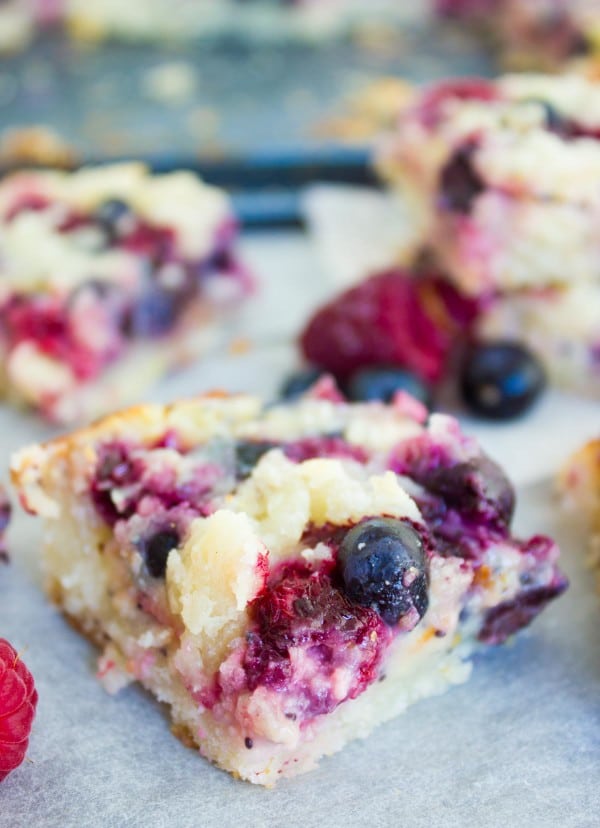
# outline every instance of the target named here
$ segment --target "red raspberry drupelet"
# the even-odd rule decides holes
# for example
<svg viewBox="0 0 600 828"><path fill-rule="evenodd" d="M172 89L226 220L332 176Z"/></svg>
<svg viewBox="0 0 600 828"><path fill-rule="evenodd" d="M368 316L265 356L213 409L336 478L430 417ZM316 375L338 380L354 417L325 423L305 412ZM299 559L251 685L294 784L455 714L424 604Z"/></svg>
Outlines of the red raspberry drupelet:
<svg viewBox="0 0 600 828"><path fill-rule="evenodd" d="M0 637L0 782L23 762L28 747L30 731L35 714L38 697L33 677L25 664L8 641Z"/></svg>

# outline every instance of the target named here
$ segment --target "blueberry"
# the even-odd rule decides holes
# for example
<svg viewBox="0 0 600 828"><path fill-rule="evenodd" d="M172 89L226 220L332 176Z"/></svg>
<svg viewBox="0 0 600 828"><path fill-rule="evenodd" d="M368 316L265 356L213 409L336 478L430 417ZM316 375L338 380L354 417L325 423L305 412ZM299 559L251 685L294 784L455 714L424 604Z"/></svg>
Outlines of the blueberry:
<svg viewBox="0 0 600 828"><path fill-rule="evenodd" d="M354 603L374 609L388 625L394 625L409 612L416 610L420 621L428 608L428 575L427 560L420 535L409 522L388 518L372 518L359 523L346 534L339 549L338 561L345 594Z"/></svg>
<svg viewBox="0 0 600 828"><path fill-rule="evenodd" d="M141 296L130 311L125 327L127 334L132 337L146 337L159 336L166 333L172 329L179 314L180 306L180 298L178 294L172 291L166 291L155 285L151 285Z"/></svg>
<svg viewBox="0 0 600 828"><path fill-rule="evenodd" d="M160 530L141 542L141 551L145 561L146 567L150 575L155 578L163 578L165 575L168 555L172 550L177 548L180 542L180 537L175 527L171 526L165 529Z"/></svg>
<svg viewBox="0 0 600 828"><path fill-rule="evenodd" d="M472 156L477 146L472 142L468 142L454 153L441 171L439 187L441 206L450 211L467 214L471 211L472 205L476 197L482 193L485 188L484 183L474 167Z"/></svg>
<svg viewBox="0 0 600 828"><path fill-rule="evenodd" d="M293 399L300 396L311 388L316 383L323 373L320 369L311 367L295 372L286 379L281 388L280 395L283 399Z"/></svg>
<svg viewBox="0 0 600 828"><path fill-rule="evenodd" d="M216 251L203 263L203 270L212 273L215 271L220 272L226 272L234 269L235 265L235 259L231 250L223 248Z"/></svg>
<svg viewBox="0 0 600 828"><path fill-rule="evenodd" d="M517 417L525 413L539 397L546 384L545 374L542 365L534 355L524 347L516 343L500 341L474 346L467 354L462 367L460 380L463 397L467 405L477 414L488 419L505 420Z"/></svg>
<svg viewBox="0 0 600 828"><path fill-rule="evenodd" d="M365 368L356 372L349 381L346 389L349 399L353 401L367 401L380 400L386 402L390 402L397 391L405 391L429 407L431 401L429 391L425 384L415 375L405 370L393 367L380 366L382 367Z"/></svg>
<svg viewBox="0 0 600 828"><path fill-rule="evenodd" d="M526 98L523 103L534 103L540 106L544 113L544 119L546 128L550 131L561 133L567 124L564 119L554 106L543 99L539 98Z"/></svg>
<svg viewBox="0 0 600 828"><path fill-rule="evenodd" d="M118 199L111 199L103 202L95 211L94 216L105 232L109 243L114 243L119 235L119 224L126 218L132 215L130 206L122 200Z"/></svg>
<svg viewBox="0 0 600 828"><path fill-rule="evenodd" d="M515 507L515 494L513 486L500 466L484 454L481 455L468 461L448 466L439 467L427 472L419 481L429 492L442 498L447 505L460 511L473 514L487 515L498 520L508 526L512 519Z"/></svg>
<svg viewBox="0 0 600 828"><path fill-rule="evenodd" d="M235 448L236 458L236 471L238 479L243 479L249 476L261 457L270 450L277 446L276 443L265 441L238 441Z"/></svg>
<svg viewBox="0 0 600 828"><path fill-rule="evenodd" d="M12 509L10 502L2 495L0 495L0 533L6 530L10 522L11 515Z"/></svg>

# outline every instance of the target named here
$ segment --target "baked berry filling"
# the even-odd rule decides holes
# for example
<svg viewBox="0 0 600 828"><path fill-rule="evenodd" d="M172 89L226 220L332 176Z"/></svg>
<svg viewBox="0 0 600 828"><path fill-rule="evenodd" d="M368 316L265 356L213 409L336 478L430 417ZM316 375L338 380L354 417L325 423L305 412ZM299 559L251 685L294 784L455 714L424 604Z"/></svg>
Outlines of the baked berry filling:
<svg viewBox="0 0 600 828"><path fill-rule="evenodd" d="M99 448L96 470L91 485L91 497L98 515L110 526L114 526L118 520L127 520L137 513L146 516L158 508L162 513L185 505L195 516L208 514L213 509L212 499L219 494L222 488L229 489L233 483L228 479L229 470L209 459L199 460L182 479L178 479L176 469L167 461L154 467L144 462L147 456L143 449L119 443L108 443Z"/></svg>
<svg viewBox="0 0 600 828"><path fill-rule="evenodd" d="M462 557L476 562L481 560L486 550L490 545L508 537L515 504L515 494L512 485L500 467L488 457L482 454L467 461L454 460L445 447L432 443L427 435L402 444L391 456L390 467L398 474L405 475L423 488L415 497L438 549L443 554Z"/></svg>
<svg viewBox="0 0 600 828"><path fill-rule="evenodd" d="M8 562L9 558L6 546L6 541L5 534L10 522L12 511L11 504L3 488L0 488L0 563L4 562Z"/></svg>
<svg viewBox="0 0 600 828"><path fill-rule="evenodd" d="M440 205L442 209L467 215L471 212L475 200L485 189L484 183L474 166L473 157L477 147L476 143L470 141L457 149L443 168L440 175L439 192Z"/></svg>
<svg viewBox="0 0 600 828"><path fill-rule="evenodd" d="M175 524L171 524L141 540L138 547L141 554L144 559L146 567L150 575L155 578L164 578L166 570L168 555L172 550L177 548L181 540L179 532Z"/></svg>
<svg viewBox="0 0 600 828"><path fill-rule="evenodd" d="M355 698L378 677L382 654L392 635L375 610L352 603L334 584L330 575L298 566L286 567L277 579L251 605L250 616L255 626L248 634L243 660L247 690L253 691L261 686L277 691L287 689L287 713L302 720L330 712L345 700Z"/></svg>
<svg viewBox="0 0 600 828"><path fill-rule="evenodd" d="M513 599L490 609L486 614L484 624L479 634L479 640L487 644L498 644L503 642L517 631L529 625L534 618L553 600L564 592L568 586L568 581L563 577L557 576L549 586L525 588Z"/></svg>
<svg viewBox="0 0 600 828"><path fill-rule="evenodd" d="M478 139L471 137L457 147L441 169L437 190L438 194L438 204L441 210L466 216L470 214L478 197L489 189L499 189L488 185L476 167L474 160L474 156L478 149ZM520 103L529 105L535 104L543 110L543 128L566 141L582 139L600 140L600 130L580 123L564 115L551 103L541 98L525 98ZM445 100L445 89L440 90L441 100ZM509 193L512 188L507 185L504 189ZM461 94L451 96L461 100Z"/></svg>
<svg viewBox="0 0 600 828"><path fill-rule="evenodd" d="M426 90L421 99L419 105L418 115L424 126L435 127L438 123L442 114L442 109L449 100L456 99L464 101L469 100L488 102L494 102L500 100L501 96L496 86L491 82L478 78L457 78L437 83Z"/></svg>

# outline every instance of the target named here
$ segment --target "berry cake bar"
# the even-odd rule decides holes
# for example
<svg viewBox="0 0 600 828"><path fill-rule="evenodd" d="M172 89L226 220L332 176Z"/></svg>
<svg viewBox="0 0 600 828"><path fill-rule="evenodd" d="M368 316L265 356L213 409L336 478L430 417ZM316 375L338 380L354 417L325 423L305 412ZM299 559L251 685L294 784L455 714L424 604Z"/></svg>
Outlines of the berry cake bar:
<svg viewBox="0 0 600 828"><path fill-rule="evenodd" d="M13 458L13 479L26 509L45 518L44 567L50 596L82 631L103 648L98 675L112 692L135 678L170 706L175 733L198 746L202 755L241 778L264 786L314 767L318 759L401 712L409 704L467 679L470 654L477 648L500 643L526 625L567 586L556 564L559 548L543 535L521 540L510 534L515 492L499 467L445 415L431 415L413 398L400 393L391 405L345 403L326 377L297 402L263 406L255 397L211 395L165 407L145 406L125 411L69 436L23 450Z"/></svg>
<svg viewBox="0 0 600 828"><path fill-rule="evenodd" d="M598 578L598 586L600 590L600 438L586 444L571 458L559 476L559 487L566 497L569 505L577 508L588 522L591 529L591 540L589 550L589 565L596 570Z"/></svg>
<svg viewBox="0 0 600 828"><path fill-rule="evenodd" d="M518 67L545 68L551 71L570 59L597 54L600 50L600 0L433 0L438 13L448 18L472 24L498 41L505 62Z"/></svg>
<svg viewBox="0 0 600 828"><path fill-rule="evenodd" d="M31 405L53 421L66 423L88 418L136 400L151 383L170 368L200 353L210 339L214 319L248 292L248 278L231 253L236 228L226 196L185 171L152 177L142 165L125 164L85 169L72 173L38 171L14 173L0 182L0 354L2 362L0 393L13 400Z"/></svg>
<svg viewBox="0 0 600 828"><path fill-rule="evenodd" d="M600 86L579 76L507 75L495 82L474 79L444 82L424 90L400 115L396 131L382 146L378 161L383 175L407 195L428 256L464 294L475 298L482 304L481 331L496 334L504 328L520 330L545 359L550 373L600 392L600 189Z"/></svg>

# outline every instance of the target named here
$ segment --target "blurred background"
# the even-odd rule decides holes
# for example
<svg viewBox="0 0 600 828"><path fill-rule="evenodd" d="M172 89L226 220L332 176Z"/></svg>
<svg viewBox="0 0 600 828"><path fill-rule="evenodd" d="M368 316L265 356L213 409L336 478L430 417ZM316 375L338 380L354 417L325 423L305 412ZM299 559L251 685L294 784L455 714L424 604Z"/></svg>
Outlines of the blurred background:
<svg viewBox="0 0 600 828"><path fill-rule="evenodd" d="M21 161L73 164L128 158L144 158L158 171L184 167L196 169L209 181L232 190L237 210L245 225L293 224L299 221L297 191L311 180L375 184L368 165L369 143L403 91L394 77L420 82L452 74L491 74L494 63L485 42L461 33L460 29L434 18L428 0L406 4L390 0L370 4L335 0L300 4L268 2L217 3L200 0L119 4L106 1L79 6L71 0L64 6L38 0L6 0L0 4L0 43L4 50L0 64L0 162L5 168Z"/></svg>

